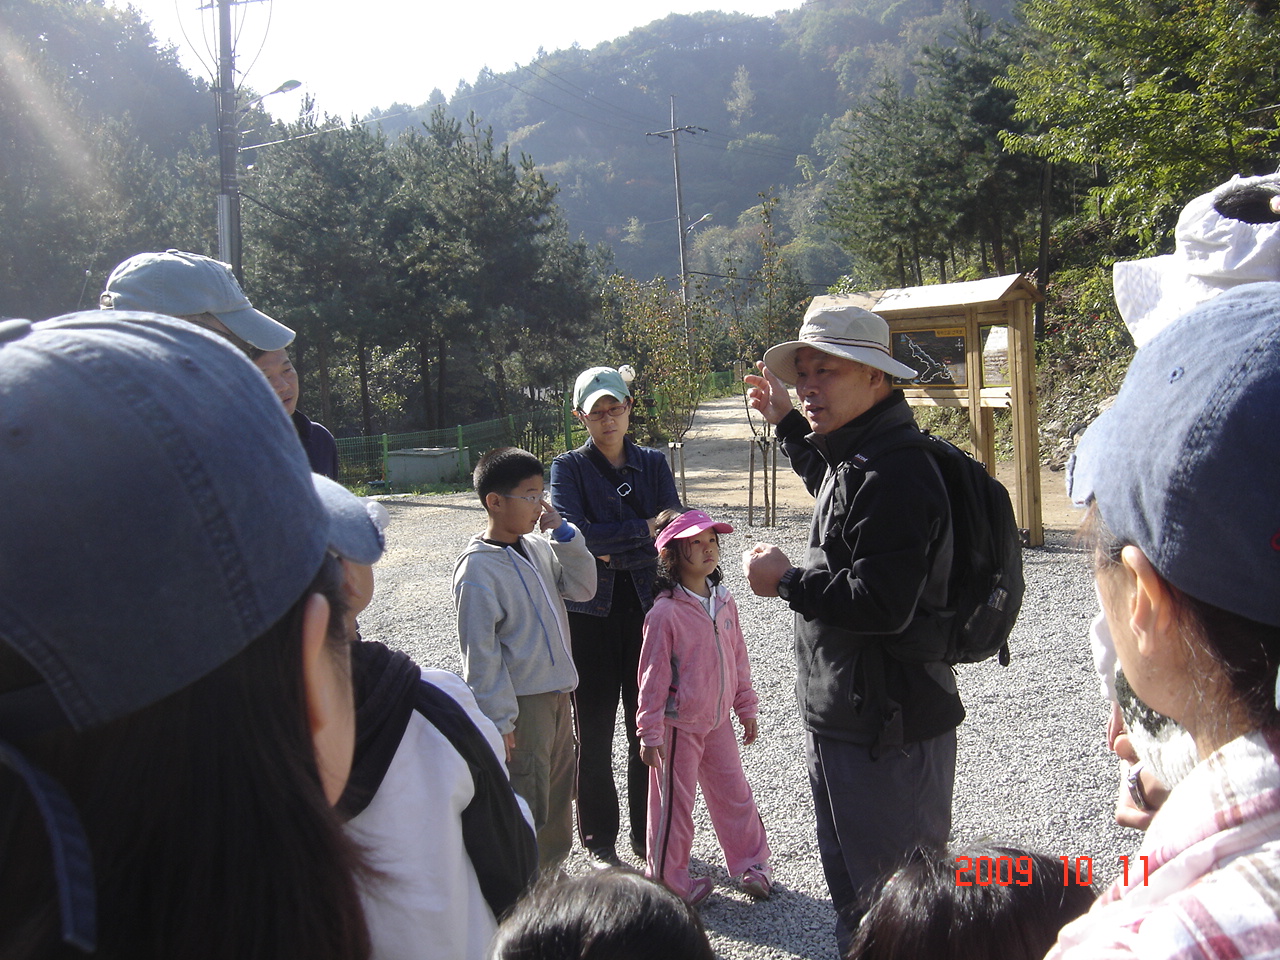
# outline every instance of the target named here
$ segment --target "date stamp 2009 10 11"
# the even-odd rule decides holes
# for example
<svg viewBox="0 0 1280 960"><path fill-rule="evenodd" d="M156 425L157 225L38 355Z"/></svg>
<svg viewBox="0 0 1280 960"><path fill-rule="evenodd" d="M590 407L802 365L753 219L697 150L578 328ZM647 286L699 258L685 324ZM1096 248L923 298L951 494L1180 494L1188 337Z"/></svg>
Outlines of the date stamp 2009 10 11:
<svg viewBox="0 0 1280 960"><path fill-rule="evenodd" d="M991 886L1030 885L1034 880L1033 872L1034 862L1030 856L1013 857L1007 856L992 857L986 856L972 857L960 856L956 858L956 886ZM1062 884L1067 887L1073 883L1083 886L1092 885L1093 859L1088 856L1071 857L1059 856L1062 866ZM1117 860L1121 866L1123 884L1128 887L1129 879L1130 857L1121 855ZM1143 886L1148 884L1148 855L1141 855L1137 859L1141 861Z"/></svg>

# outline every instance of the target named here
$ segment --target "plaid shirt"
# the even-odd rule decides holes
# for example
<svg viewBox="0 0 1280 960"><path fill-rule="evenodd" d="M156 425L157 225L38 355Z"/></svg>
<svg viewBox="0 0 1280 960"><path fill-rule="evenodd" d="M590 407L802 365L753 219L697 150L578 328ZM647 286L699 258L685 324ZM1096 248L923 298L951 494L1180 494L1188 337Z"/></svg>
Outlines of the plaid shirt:
<svg viewBox="0 0 1280 960"><path fill-rule="evenodd" d="M1151 824L1138 855L1130 858L1127 887L1122 876L1099 899L1089 913L1064 928L1046 960L1080 960L1084 958L1141 957L1151 960L1223 960L1280 958L1280 732L1254 732L1230 742L1199 764L1173 791ZM1148 857L1145 875L1140 855Z"/></svg>

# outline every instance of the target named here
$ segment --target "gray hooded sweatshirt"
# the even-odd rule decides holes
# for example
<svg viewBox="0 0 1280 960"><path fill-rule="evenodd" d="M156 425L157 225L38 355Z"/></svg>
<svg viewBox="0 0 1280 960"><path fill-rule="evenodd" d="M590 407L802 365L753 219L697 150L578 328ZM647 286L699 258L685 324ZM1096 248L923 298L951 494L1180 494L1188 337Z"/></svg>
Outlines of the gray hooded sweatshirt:
<svg viewBox="0 0 1280 960"><path fill-rule="evenodd" d="M581 602L592 599L596 590L596 562L576 526L573 538L563 543L539 534L528 534L521 538L529 560L512 547L495 546L478 535L472 538L455 564L453 588L465 678L482 710L504 735L513 731L518 712L517 697L552 692L570 692L576 688L579 678L571 656L565 599Z"/></svg>

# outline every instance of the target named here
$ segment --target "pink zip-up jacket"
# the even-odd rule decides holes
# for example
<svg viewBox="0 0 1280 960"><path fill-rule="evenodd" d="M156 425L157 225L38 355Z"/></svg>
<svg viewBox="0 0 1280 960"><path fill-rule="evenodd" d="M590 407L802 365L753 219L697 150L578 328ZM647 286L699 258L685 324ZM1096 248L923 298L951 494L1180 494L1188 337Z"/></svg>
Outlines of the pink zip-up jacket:
<svg viewBox="0 0 1280 960"><path fill-rule="evenodd" d="M731 708L741 721L758 717L758 696L751 685L750 666L734 598L724 586L715 587L714 622L700 602L680 587L660 595L645 618L643 643L639 668L639 703L636 722L640 740L646 747L664 744L667 723L695 734L705 734L729 719Z"/></svg>

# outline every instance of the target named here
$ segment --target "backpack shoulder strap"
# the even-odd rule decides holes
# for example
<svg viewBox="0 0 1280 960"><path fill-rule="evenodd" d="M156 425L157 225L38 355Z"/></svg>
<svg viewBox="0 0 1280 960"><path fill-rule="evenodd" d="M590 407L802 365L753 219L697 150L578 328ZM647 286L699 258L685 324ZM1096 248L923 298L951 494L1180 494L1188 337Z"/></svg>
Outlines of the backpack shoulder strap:
<svg viewBox="0 0 1280 960"><path fill-rule="evenodd" d="M475 795L461 816L464 844L477 875L481 890L496 918L501 919L538 875L538 859L535 835L525 819L506 773L489 743L462 706L440 688L422 679L415 690L414 708L446 737L468 765L474 782Z"/></svg>
<svg viewBox="0 0 1280 960"><path fill-rule="evenodd" d="M917 429L896 429L875 436L848 460L856 468L866 470L872 461L879 456L890 451L906 447L918 447L936 452L938 440Z"/></svg>
<svg viewBox="0 0 1280 960"><path fill-rule="evenodd" d="M363 812L377 792L398 749L413 710L412 690L420 678L420 670L406 654L391 650L381 643L358 639L351 645L352 675L357 708L356 719L357 736L352 768L347 784L336 808L343 820L350 820Z"/></svg>
<svg viewBox="0 0 1280 960"><path fill-rule="evenodd" d="M462 837L484 896L496 917L501 918L536 876L538 864L535 835L523 815L504 768L485 737L462 706L445 691L423 679L419 668L408 656L376 642L358 641L352 645L353 672L357 701L357 744L351 777L337 808L346 821L361 813L376 794L399 747L412 714L418 713L446 738L468 766L474 786L473 800L461 814Z"/></svg>

